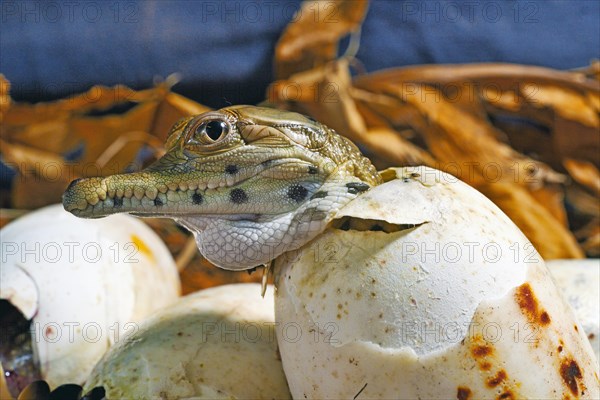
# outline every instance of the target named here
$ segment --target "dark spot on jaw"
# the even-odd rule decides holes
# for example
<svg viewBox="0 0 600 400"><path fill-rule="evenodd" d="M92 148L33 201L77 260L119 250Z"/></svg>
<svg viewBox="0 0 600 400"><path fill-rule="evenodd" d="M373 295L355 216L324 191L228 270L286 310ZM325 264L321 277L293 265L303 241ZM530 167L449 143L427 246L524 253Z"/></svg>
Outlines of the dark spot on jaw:
<svg viewBox="0 0 600 400"><path fill-rule="evenodd" d="M351 182L346 184L347 189L348 187L348 192L352 194L357 194L365 191L369 189L371 187L367 184L362 182Z"/></svg>
<svg viewBox="0 0 600 400"><path fill-rule="evenodd" d="M308 194L308 191L304 186L295 184L289 187L287 192L287 196L291 199L299 203L300 202L304 200Z"/></svg>
<svg viewBox="0 0 600 400"><path fill-rule="evenodd" d="M317 174L318 172L318 168L314 166L309 166L308 169L308 173L311 174Z"/></svg>
<svg viewBox="0 0 600 400"><path fill-rule="evenodd" d="M236 174L239 170L238 166L233 164L226 166L225 171L226 173L231 175Z"/></svg>
<svg viewBox="0 0 600 400"><path fill-rule="evenodd" d="M113 207L118 208L123 206L123 198L114 197L113 200Z"/></svg>
<svg viewBox="0 0 600 400"><path fill-rule="evenodd" d="M318 191L312 195L311 200L314 199L318 199L327 197L328 193L325 191Z"/></svg>
<svg viewBox="0 0 600 400"><path fill-rule="evenodd" d="M163 206L164 204L160 198L156 197L154 200L154 205L158 207Z"/></svg>
<svg viewBox="0 0 600 400"><path fill-rule="evenodd" d="M237 188L233 189L230 193L230 201L235 204L242 204L248 202L248 197L246 193L243 189Z"/></svg>
<svg viewBox="0 0 600 400"><path fill-rule="evenodd" d="M192 200L193 204L198 205L202 204L203 200L203 196L202 195L198 193L194 193L192 196Z"/></svg>
<svg viewBox="0 0 600 400"><path fill-rule="evenodd" d="M273 160L266 160L261 163L264 166L270 166L268 165L272 164Z"/></svg>

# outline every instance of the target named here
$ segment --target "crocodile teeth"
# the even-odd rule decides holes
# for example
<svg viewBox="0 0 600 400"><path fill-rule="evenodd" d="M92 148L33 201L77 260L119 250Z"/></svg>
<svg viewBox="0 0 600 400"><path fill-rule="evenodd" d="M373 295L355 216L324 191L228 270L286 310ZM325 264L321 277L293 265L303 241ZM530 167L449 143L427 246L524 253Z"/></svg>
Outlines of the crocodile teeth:
<svg viewBox="0 0 600 400"><path fill-rule="evenodd" d="M91 197L86 199L89 204L93 206L97 204L99 201L99 197L96 195L92 195Z"/></svg>
<svg viewBox="0 0 600 400"><path fill-rule="evenodd" d="M183 182L181 183L179 183L179 189L182 191L187 191L188 187L187 183Z"/></svg>
<svg viewBox="0 0 600 400"><path fill-rule="evenodd" d="M124 192L124 196L129 199L130 198L133 196L133 192L132 188L128 187L129 188L126 188Z"/></svg>
<svg viewBox="0 0 600 400"><path fill-rule="evenodd" d="M201 183L198 184L198 189L203 191L206 190L207 186L206 184L201 182Z"/></svg>
<svg viewBox="0 0 600 400"><path fill-rule="evenodd" d="M194 182L189 182L188 185L189 189L193 191L197 189L197 184Z"/></svg>
<svg viewBox="0 0 600 400"><path fill-rule="evenodd" d="M157 197L158 191L156 188L150 188L146 190L145 194L149 199L153 200Z"/></svg>
<svg viewBox="0 0 600 400"><path fill-rule="evenodd" d="M157 190L164 194L165 193L168 191L168 187L166 185L162 184L158 184L156 187Z"/></svg>
<svg viewBox="0 0 600 400"><path fill-rule="evenodd" d="M144 189L143 189L140 187L135 187L133 191L133 193L135 197L137 200L141 200L144 197L145 193Z"/></svg>
<svg viewBox="0 0 600 400"><path fill-rule="evenodd" d="M99 188L96 191L96 193L99 199L103 201L106 200L107 196L107 193L105 189Z"/></svg>
<svg viewBox="0 0 600 400"><path fill-rule="evenodd" d="M116 189L116 191L115 191L113 196L110 197L115 197L115 196L119 198L122 198L124 196L124 192L123 189Z"/></svg>
<svg viewBox="0 0 600 400"><path fill-rule="evenodd" d="M219 182L214 181L212 182L208 182L207 186L209 190L210 189L213 189L219 187Z"/></svg>

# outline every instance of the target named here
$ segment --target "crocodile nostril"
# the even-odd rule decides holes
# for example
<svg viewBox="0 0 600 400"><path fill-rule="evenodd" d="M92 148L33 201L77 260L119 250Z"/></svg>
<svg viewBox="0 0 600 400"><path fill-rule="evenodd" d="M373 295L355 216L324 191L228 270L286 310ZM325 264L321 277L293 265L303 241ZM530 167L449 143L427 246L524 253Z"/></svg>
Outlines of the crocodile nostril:
<svg viewBox="0 0 600 400"><path fill-rule="evenodd" d="M66 190L69 190L75 185L81 181L85 179L83 178L78 178L74 180L73 180L68 186Z"/></svg>

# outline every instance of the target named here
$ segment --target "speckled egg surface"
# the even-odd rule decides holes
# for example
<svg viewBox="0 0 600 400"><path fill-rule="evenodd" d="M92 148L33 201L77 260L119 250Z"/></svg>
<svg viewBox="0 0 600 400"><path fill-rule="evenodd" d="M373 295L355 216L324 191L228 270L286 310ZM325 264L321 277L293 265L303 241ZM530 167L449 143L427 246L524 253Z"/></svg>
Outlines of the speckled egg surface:
<svg viewBox="0 0 600 400"><path fill-rule="evenodd" d="M370 190L341 209L331 227L311 243L276 260L276 320L280 326L295 326L299 335L278 334L284 368L293 398L424 398L447 399L516 398L598 398L599 394L598 367L585 333L553 283L540 256L510 219L482 194L448 174L426 167L388 169L381 173L387 182Z"/></svg>
<svg viewBox="0 0 600 400"><path fill-rule="evenodd" d="M83 390L104 386L108 400L152 398L173 399L291 399L280 360L275 335L273 289L269 288L267 296L261 297L261 286L257 284L233 284L208 289L185 296L175 304L163 310L144 322L136 333L112 348L94 369Z"/></svg>
<svg viewBox="0 0 600 400"><path fill-rule="evenodd" d="M549 260L546 263L557 285L561 290L569 304L572 306L577 318L583 327L594 350L597 360L600 360L600 259L574 259L572 260Z"/></svg>

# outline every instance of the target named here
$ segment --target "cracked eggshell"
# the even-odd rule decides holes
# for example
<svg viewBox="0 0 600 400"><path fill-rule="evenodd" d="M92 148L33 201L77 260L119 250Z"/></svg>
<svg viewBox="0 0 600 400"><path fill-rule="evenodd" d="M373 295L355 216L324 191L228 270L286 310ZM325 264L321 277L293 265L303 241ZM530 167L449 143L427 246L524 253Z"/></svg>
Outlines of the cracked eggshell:
<svg viewBox="0 0 600 400"><path fill-rule="evenodd" d="M279 356L274 326L274 305L272 296L260 297L261 285L252 283L226 285L200 291L181 298L179 302L161 311L144 322L138 331L111 349L94 369L84 388L84 392L98 386L105 386L107 399L135 398L188 399L225 399L237 398L270 399L291 399Z"/></svg>
<svg viewBox="0 0 600 400"><path fill-rule="evenodd" d="M550 260L545 262L554 279L557 286L561 289L564 296L573 309L576 316L588 337L591 345L594 350L597 360L600 360L600 259L562 259L560 260Z"/></svg>
<svg viewBox="0 0 600 400"><path fill-rule="evenodd" d="M53 387L66 382L82 383L94 365L117 338L134 329L138 321L157 310L177 300L180 290L178 273L172 256L160 238L145 223L126 215L117 215L95 220L79 219L66 212L61 205L52 205L31 213L5 226L1 231L2 261L0 271L0 297L12 303L31 323L34 345L41 369L41 376Z"/></svg>
<svg viewBox="0 0 600 400"><path fill-rule="evenodd" d="M486 197L450 175L425 167L387 169L382 174L387 183L375 187L340 210L330 228L311 243L276 260L276 320L282 328L278 333L282 360L292 395L296 398L428 398L434 399L521 398L599 398L598 366L584 332L553 283L541 258L518 228Z"/></svg>

